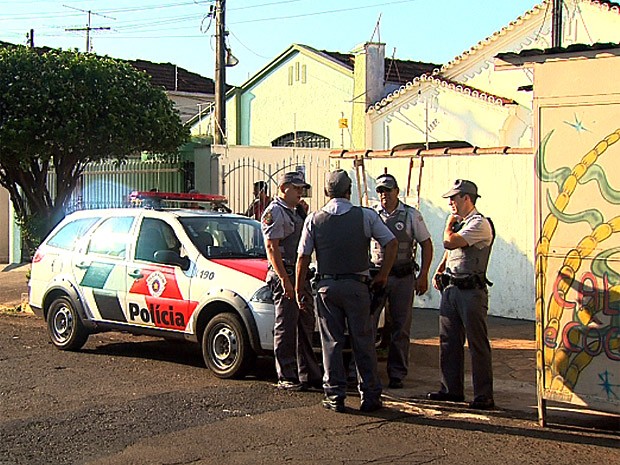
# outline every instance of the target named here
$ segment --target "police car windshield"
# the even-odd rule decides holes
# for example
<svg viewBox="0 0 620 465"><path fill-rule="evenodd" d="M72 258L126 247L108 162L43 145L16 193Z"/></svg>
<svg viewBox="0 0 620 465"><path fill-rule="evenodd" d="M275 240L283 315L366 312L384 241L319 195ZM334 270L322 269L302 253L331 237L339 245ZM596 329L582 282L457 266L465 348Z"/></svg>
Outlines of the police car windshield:
<svg viewBox="0 0 620 465"><path fill-rule="evenodd" d="M267 258L259 222L251 219L221 216L201 216L199 217L180 217L180 221L193 243L206 258L237 258L241 259L254 258Z"/></svg>

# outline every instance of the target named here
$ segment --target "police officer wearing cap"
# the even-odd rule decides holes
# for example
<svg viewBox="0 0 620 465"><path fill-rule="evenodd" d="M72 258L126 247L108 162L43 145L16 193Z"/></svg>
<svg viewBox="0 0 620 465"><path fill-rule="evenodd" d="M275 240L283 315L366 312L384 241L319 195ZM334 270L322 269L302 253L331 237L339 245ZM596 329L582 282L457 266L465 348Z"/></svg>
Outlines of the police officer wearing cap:
<svg viewBox="0 0 620 465"><path fill-rule="evenodd" d="M313 213L306 218L298 250L297 273L297 283L303 283L312 252L316 251L318 279L317 292L317 306L323 351L325 397L322 403L324 408L338 412L344 412L347 382L347 374L343 358L343 349L346 342L345 333L347 328L356 362L361 399L360 410L366 412L374 411L382 407L381 395L382 387L377 372L377 360L374 342L374 330L370 310L370 297L369 286L385 286L397 251L397 242L394 236L372 209L353 206L350 201L351 191L351 180L345 171L337 170L329 173L326 180L325 191L330 200L321 210ZM372 237L386 249L383 264L371 283L369 276L369 246ZM296 289L299 306L305 305L303 287L298 284Z"/></svg>
<svg viewBox="0 0 620 465"><path fill-rule="evenodd" d="M294 275L297 250L307 206L301 199L305 188L310 188L301 172L288 172L282 174L279 179L278 195L267 207L261 218L262 228L269 264L267 283L272 290L275 308L274 337L274 347L275 363L278 379L277 388L287 390L306 390L310 387L321 387L321 372L313 353L312 339L315 323L314 309L309 281L304 279L299 287L307 306L301 312L296 301ZM300 214L300 205L304 206L304 215Z"/></svg>
<svg viewBox="0 0 620 465"><path fill-rule="evenodd" d="M446 224L443 236L443 245L446 250L435 275L435 287L441 291L440 316L440 355L441 387L439 391L426 394L430 400L464 402L464 344L467 337L471 359L474 399L468 406L477 409L494 409L492 362L491 348L487 328L488 296L486 272L494 236L492 223L477 211L475 206L478 196L477 186L471 181L459 179L443 197L448 198L451 212Z"/></svg>
<svg viewBox="0 0 620 465"><path fill-rule="evenodd" d="M433 247L429 232L419 211L413 207L405 204L398 199L399 191L396 179L390 174L383 174L377 178L376 190L381 203L374 208L398 240L397 258L391 270L385 291L385 295L391 323L387 363L387 371L389 379L389 388L398 389L403 387L403 379L407 376L408 370L412 313L414 294L423 295L428 289L428 275L433 256ZM372 241L372 263L378 267L384 262L384 250L378 242ZM416 264L414 259L417 243L421 246L421 264L419 273L416 278Z"/></svg>

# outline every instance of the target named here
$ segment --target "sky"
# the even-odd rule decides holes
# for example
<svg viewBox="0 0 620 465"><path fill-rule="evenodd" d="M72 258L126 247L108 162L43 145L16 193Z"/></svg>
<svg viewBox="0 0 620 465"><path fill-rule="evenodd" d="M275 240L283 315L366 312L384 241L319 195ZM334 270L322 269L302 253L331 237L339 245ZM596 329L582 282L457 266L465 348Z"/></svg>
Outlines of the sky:
<svg viewBox="0 0 620 465"><path fill-rule="evenodd" d="M371 40L386 43L386 55L400 59L445 64L474 45L508 24L543 0L225 0L225 24L228 32L227 43L239 64L226 70L228 84L240 85L294 43L304 44L316 49L348 53L358 45ZM215 65L214 19L209 17L210 7L216 3L212 0L0 0L0 41L26 45L28 32L33 28L35 46L46 46L56 48L86 50L86 29L90 12L91 52L123 59L142 59L158 63L172 63L203 76L213 78Z"/></svg>

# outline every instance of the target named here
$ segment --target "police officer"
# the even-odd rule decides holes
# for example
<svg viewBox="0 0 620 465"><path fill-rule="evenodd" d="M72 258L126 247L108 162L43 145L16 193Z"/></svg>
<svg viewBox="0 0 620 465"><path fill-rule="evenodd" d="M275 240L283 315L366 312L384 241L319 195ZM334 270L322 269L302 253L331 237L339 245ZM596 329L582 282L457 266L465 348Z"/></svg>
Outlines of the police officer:
<svg viewBox="0 0 620 465"><path fill-rule="evenodd" d="M300 213L299 205L306 205L301 199L304 190L311 186L305 182L302 172L287 172L280 175L278 195L268 206L262 216L261 220L269 264L267 283L272 290L275 307L274 340L274 348L275 362L278 379L277 388L287 390L306 390L310 387L321 387L321 371L315 359L312 346L312 335L315 323L314 309L312 303L310 284L305 278L301 283L300 288L306 300L306 308L301 312L296 302L294 275L297 248L304 219Z"/></svg>
<svg viewBox="0 0 620 465"><path fill-rule="evenodd" d="M298 303L303 306L305 302L303 287L298 283L303 283L312 252L316 251L318 273L317 306L323 351L323 363L325 372L323 382L325 397L322 403L324 408L338 412L344 412L347 382L343 353L345 342L345 331L348 327L354 357L356 361L361 399L360 410L366 412L374 411L382 407L381 395L382 387L378 377L373 325L370 313L370 297L369 286L384 286L397 253L397 240L373 210L354 206L350 203L351 189L351 180L345 171L337 170L328 174L325 187L326 194L331 199L321 210L310 215L305 221L298 251L296 292ZM371 283L369 277L369 245L371 236L385 248L385 256L381 267Z"/></svg>
<svg viewBox="0 0 620 465"><path fill-rule="evenodd" d="M430 400L464 402L464 342L467 337L471 359L474 399L468 406L475 409L494 409L492 362L491 348L487 328L488 296L486 272L494 235L492 223L477 211L475 206L478 196L477 186L471 181L459 179L443 197L448 198L451 212L446 224L443 236L443 245L446 250L436 272L435 287L441 290L440 317L440 354L441 390L426 394Z"/></svg>
<svg viewBox="0 0 620 465"><path fill-rule="evenodd" d="M375 209L398 241L398 251L396 260L391 270L385 291L386 301L390 319L390 333L387 363L387 371L389 379L389 388L398 389L403 388L403 380L408 372L411 321L414 293L422 296L428 289L428 274L433 255L433 248L429 232L419 211L412 207L401 202L398 197L399 191L396 179L390 174L384 174L377 177L376 191L379 195L380 203ZM372 261L375 266L381 266L385 254L379 243L372 241ZM418 277L415 276L416 266L414 255L418 243L421 248L421 265Z"/></svg>

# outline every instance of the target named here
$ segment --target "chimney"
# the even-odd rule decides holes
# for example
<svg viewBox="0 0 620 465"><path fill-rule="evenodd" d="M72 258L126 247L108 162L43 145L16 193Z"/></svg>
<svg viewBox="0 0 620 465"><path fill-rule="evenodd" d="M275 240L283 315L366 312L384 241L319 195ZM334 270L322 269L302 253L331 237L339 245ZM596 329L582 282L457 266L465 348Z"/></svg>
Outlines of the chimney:
<svg viewBox="0 0 620 465"><path fill-rule="evenodd" d="M366 43L359 46L351 52L355 55L354 70L354 74L355 88L361 90L365 95L363 96L366 106L374 103L383 97L385 73L385 44L381 43ZM361 92L354 95L359 96Z"/></svg>
<svg viewBox="0 0 620 465"><path fill-rule="evenodd" d="M352 51L354 58L354 67L353 74L354 80L352 120L351 124L352 134L352 148L358 150L366 148L366 111L369 105L375 103L384 97L385 81L385 43L368 42L357 47Z"/></svg>

